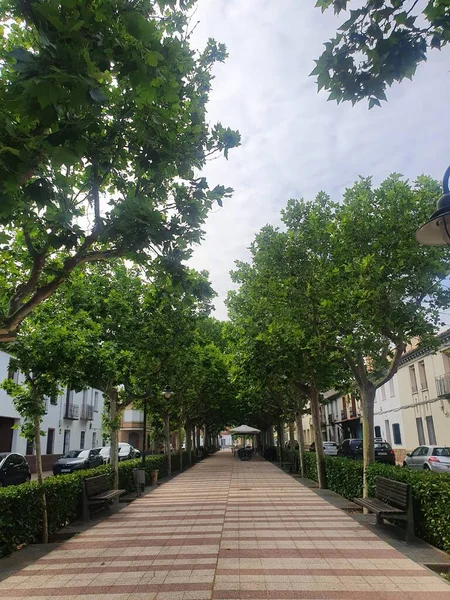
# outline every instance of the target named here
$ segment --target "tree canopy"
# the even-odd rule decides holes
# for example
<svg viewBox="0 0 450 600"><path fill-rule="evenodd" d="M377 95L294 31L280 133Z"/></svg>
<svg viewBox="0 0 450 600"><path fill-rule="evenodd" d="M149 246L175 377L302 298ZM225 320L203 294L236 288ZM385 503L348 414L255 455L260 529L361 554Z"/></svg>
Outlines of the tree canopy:
<svg viewBox="0 0 450 600"><path fill-rule="evenodd" d="M0 277L0 341L13 339L22 320L41 302L50 296L78 265L123 256L141 263L150 263L159 255L168 271L189 254L189 247L201 239L201 226L212 204L230 195L231 190L218 184L213 190L199 173L207 159L239 145L239 134L219 124L208 126L206 112L214 64L226 59L225 47L211 39L201 54L190 48L188 11L194 5L193 1L129 0L85 2L77 0L23 2L3 2L0 11L3 36L1 52L0 103L0 249L3 267Z"/></svg>
<svg viewBox="0 0 450 600"><path fill-rule="evenodd" d="M340 204L332 202L322 191L313 201L290 200L282 215L284 227L280 230L267 226L257 235L251 247L252 264L238 263L233 279L240 285L239 290L230 293L228 301L234 342L234 371L240 396L245 395L255 415L260 410L267 420L280 418L286 406L279 382L289 383L310 400L315 433L320 426L317 410L318 392L333 388L343 391L355 387L363 402L364 459L366 464L374 460L373 435L373 408L375 391L395 374L407 343L417 337L429 345L439 323L439 311L450 304L450 293L444 281L449 272L450 258L444 249L417 245L414 233L430 212L439 193L439 183L422 175L413 184L394 174L376 187L369 178L362 178L346 191Z"/></svg>
<svg viewBox="0 0 450 600"><path fill-rule="evenodd" d="M450 40L450 6L447 0L428 0L420 3L416 0L366 0L359 2L348 0L317 0L316 5L324 11L333 7L336 14L345 13L347 18L339 28L335 37L325 43L325 50L316 62L316 67L311 74L317 76L318 89L324 89L331 93L328 100L357 102L367 98L370 108L387 100L386 89L396 82L401 82L404 78L412 79L419 64L427 60L427 53L433 49L442 49Z"/></svg>

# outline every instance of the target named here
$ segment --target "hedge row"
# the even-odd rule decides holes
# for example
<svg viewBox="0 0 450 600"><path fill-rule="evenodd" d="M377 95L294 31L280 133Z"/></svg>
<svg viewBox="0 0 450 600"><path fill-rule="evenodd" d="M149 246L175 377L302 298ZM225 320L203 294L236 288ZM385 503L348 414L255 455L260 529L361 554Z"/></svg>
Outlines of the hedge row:
<svg viewBox="0 0 450 600"><path fill-rule="evenodd" d="M41 528L41 504L40 487L37 481L16 486L11 486L0 489L0 557L11 552L21 545L31 543L39 539ZM83 482L85 478L100 474L107 473L112 481L112 468L108 465L104 465L97 468L57 477L50 477L44 480L43 486L46 494L48 513L48 524L49 534L53 534L58 530L79 518L81 513ZM134 468L141 466L141 459L119 462L119 488L131 492L135 490L132 474ZM158 469L160 478L168 474L167 455L152 455L145 458L146 483L150 484L150 471ZM179 455L172 455L172 467L175 472L179 467ZM183 464L186 468L189 463L188 452L183 452Z"/></svg>
<svg viewBox="0 0 450 600"><path fill-rule="evenodd" d="M445 551L450 553L450 476L427 471L416 471L411 469L376 463L368 467L369 496L375 496L376 477L380 476L407 483L411 486L414 507L415 527L417 536ZM336 457L326 456L325 461L328 485L329 489L351 500L357 497L362 497L363 481L363 462ZM305 476L317 481L316 454L307 452L304 456Z"/></svg>

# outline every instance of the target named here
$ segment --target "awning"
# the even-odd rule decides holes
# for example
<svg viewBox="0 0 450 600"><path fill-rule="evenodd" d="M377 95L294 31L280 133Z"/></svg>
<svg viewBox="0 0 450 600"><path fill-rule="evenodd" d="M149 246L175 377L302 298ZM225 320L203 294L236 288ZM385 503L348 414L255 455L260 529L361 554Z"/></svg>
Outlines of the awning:
<svg viewBox="0 0 450 600"><path fill-rule="evenodd" d="M260 433L260 430L255 428L250 427L246 425L242 425L238 427L230 430L230 434L233 435L256 435Z"/></svg>

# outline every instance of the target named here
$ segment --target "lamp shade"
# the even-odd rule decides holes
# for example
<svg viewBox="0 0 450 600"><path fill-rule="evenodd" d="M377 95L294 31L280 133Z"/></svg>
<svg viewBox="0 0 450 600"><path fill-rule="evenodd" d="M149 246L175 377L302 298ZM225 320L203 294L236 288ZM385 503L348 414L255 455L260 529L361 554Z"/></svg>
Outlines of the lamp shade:
<svg viewBox="0 0 450 600"><path fill-rule="evenodd" d="M450 195L449 188L450 166L444 175L443 182L443 194L438 201L436 210L431 216L430 220L419 229L416 234L416 240L423 245L436 246L450 245Z"/></svg>

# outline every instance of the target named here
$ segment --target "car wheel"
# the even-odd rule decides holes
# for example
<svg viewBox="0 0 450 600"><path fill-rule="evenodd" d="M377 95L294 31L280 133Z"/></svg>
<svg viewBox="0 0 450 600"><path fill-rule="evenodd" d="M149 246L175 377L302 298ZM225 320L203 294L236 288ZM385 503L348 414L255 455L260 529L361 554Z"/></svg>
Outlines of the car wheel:
<svg viewBox="0 0 450 600"><path fill-rule="evenodd" d="M28 474L26 480L27 483L30 483L31 481L31 474Z"/></svg>
<svg viewBox="0 0 450 600"><path fill-rule="evenodd" d="M402 464L403 468L407 468L408 466L406 462L403 462L403 466Z"/></svg>
<svg viewBox="0 0 450 600"><path fill-rule="evenodd" d="M428 464L424 464L424 465L423 469L429 471L431 471L431 469L429 465Z"/></svg>

